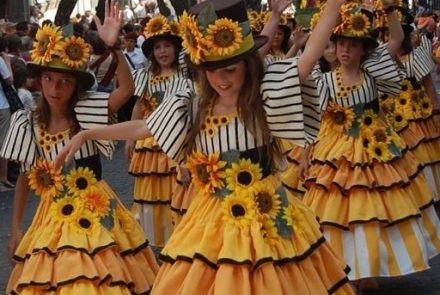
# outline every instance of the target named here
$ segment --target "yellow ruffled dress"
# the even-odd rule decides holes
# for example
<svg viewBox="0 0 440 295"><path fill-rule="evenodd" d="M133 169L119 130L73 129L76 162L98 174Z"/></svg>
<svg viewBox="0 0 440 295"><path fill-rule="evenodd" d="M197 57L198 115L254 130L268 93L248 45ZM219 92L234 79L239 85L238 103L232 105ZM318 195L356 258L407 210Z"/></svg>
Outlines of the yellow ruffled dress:
<svg viewBox="0 0 440 295"><path fill-rule="evenodd" d="M14 255L16 262L9 279L6 294L145 294L150 291L159 268L154 255L142 230L132 215L123 205L108 184L100 178L99 151L108 157L112 151L111 141L87 141L75 156L76 168L64 178L49 163L69 140L69 131L51 135L33 119L32 114L25 111L18 111L13 115L6 142L1 151L1 156L21 163L23 172L29 176L31 188L35 189L41 199L31 225L24 235ZM107 94L89 94L89 98L78 101L75 111L81 128L86 129L108 124ZM90 112L97 116L89 116Z"/></svg>
<svg viewBox="0 0 440 295"><path fill-rule="evenodd" d="M337 71L324 74L316 73L318 89L321 94L323 113L320 132L314 144L309 175L305 183L308 189L303 200L319 217L325 236L330 242L334 250L345 258L346 263L352 268L349 279L356 280L369 277L398 276L428 269L430 258L438 254L440 250L440 223L435 211L431 192L422 172L422 166L409 150L405 143L388 124L378 117L379 106L376 89L389 94L398 93L400 78L397 68L385 47L380 47L364 62L362 81L348 90Z"/></svg>
<svg viewBox="0 0 440 295"><path fill-rule="evenodd" d="M346 272L350 271L329 246L324 237L316 217L308 208L284 189L279 173L271 169L271 164L262 146L262 139L254 136L245 127L237 114L215 115L210 112L205 118L195 139L196 151L187 159L192 175L192 182L198 191L191 204L161 253L162 265L151 294L209 295L232 294L248 295L267 294L354 294L347 282ZM273 136L294 141L298 144L304 144L304 135L301 92L297 71L296 58L269 64L262 85L262 97L269 129ZM193 91L179 91L170 99L160 105L147 120L147 125L165 152L179 163L185 159L184 145L186 136L192 127L191 114L197 112L198 100L193 101Z"/></svg>

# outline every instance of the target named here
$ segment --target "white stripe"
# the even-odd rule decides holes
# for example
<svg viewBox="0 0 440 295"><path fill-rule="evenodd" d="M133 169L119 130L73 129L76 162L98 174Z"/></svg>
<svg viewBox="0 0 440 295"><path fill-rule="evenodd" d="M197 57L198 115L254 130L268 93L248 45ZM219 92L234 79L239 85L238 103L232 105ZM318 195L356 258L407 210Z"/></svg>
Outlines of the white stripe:
<svg viewBox="0 0 440 295"><path fill-rule="evenodd" d="M362 225L354 225L354 233L355 245L356 249L359 249L358 254L356 258L360 277L366 277L370 276L371 270L370 259L368 249L368 241ZM371 258L372 260L375 258Z"/></svg>
<svg viewBox="0 0 440 295"><path fill-rule="evenodd" d="M399 268L399 272L403 274L407 274L415 271L412 266L412 261L401 235L400 231L398 227L393 226L386 231L389 237L390 241L391 247L396 258Z"/></svg>

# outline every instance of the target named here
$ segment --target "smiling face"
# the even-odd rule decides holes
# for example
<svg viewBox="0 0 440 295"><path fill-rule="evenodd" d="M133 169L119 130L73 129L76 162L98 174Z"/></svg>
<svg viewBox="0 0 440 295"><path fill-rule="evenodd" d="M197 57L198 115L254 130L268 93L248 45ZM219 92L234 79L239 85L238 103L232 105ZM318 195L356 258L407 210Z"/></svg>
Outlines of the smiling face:
<svg viewBox="0 0 440 295"><path fill-rule="evenodd" d="M244 84L246 68L244 60L239 62L222 68L211 70L206 70L206 76L208 81L211 86L217 93L221 98L228 99L237 99Z"/></svg>
<svg viewBox="0 0 440 295"><path fill-rule="evenodd" d="M76 84L76 78L71 75L63 73L44 71L41 75L40 82L43 95L47 102L50 108L64 109L67 107L70 100L75 90Z"/></svg>
<svg viewBox="0 0 440 295"><path fill-rule="evenodd" d="M279 26L276 31L272 40L271 47L271 48L275 50L279 50L281 48L284 38L284 32Z"/></svg>
<svg viewBox="0 0 440 295"><path fill-rule="evenodd" d="M356 39L350 38L338 38L336 42L336 55L341 65L349 66L353 65L360 64L362 58L365 54L364 47L362 41Z"/></svg>
<svg viewBox="0 0 440 295"><path fill-rule="evenodd" d="M173 43L170 41L166 39L160 39L154 43L153 49L153 53L154 57L161 68L167 68L172 67L173 64L176 58L176 49Z"/></svg>

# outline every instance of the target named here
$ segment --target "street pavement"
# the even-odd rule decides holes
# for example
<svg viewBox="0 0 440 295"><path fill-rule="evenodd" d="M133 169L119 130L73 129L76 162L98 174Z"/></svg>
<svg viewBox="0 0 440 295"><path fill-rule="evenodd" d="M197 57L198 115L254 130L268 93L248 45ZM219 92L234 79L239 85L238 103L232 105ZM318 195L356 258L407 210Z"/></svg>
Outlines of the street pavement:
<svg viewBox="0 0 440 295"><path fill-rule="evenodd" d="M440 255L432 260L431 269L426 271L397 278L384 278L379 280L381 288L379 291L364 292L364 295L440 295ZM131 195L133 184L133 178L127 173L128 165L123 155L123 144L119 143L112 160L103 160L103 178L107 180L123 202L127 207L131 207L132 202ZM12 211L13 191L0 191L0 292L4 292L11 268L6 255L6 248L10 226ZM23 230L30 224L39 200L38 197L30 196L27 209L25 214ZM435 82L438 90L440 90L440 79L435 76ZM436 211L440 214L440 209Z"/></svg>

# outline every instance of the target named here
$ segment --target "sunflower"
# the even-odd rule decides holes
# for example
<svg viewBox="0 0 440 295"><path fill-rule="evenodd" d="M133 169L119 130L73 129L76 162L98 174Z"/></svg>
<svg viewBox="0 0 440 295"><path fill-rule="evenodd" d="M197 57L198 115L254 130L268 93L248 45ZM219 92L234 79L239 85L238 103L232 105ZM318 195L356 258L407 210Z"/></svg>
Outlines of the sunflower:
<svg viewBox="0 0 440 295"><path fill-rule="evenodd" d="M36 194L42 197L50 197L52 198L58 196L62 192L64 188L63 181L63 176L61 173L61 168L57 170L55 168L53 162L50 162L44 159L38 159L35 165L30 171L28 175L30 188L34 190Z"/></svg>
<svg viewBox="0 0 440 295"><path fill-rule="evenodd" d="M82 205L80 201L77 197L71 196L66 196L62 198L59 198L56 202L52 203L51 210L52 216L53 216L55 220L64 221L71 221L75 217L77 213L82 207Z"/></svg>
<svg viewBox="0 0 440 295"><path fill-rule="evenodd" d="M355 116L354 112L353 111L350 107L344 107L332 102L330 106L329 105L329 110L331 117L332 121L338 125L342 125L345 130L349 130L351 127L353 123Z"/></svg>
<svg viewBox="0 0 440 295"><path fill-rule="evenodd" d="M114 222L115 226L121 228L124 232L129 233L133 230L134 226L133 222L133 218L130 214L130 213L123 209L119 207L117 207L114 212L113 219L114 217Z"/></svg>
<svg viewBox="0 0 440 295"><path fill-rule="evenodd" d="M192 175L192 179L197 187L207 193L213 193L215 189L219 189L224 187L224 183L225 173L223 170L227 163L224 161L219 160L221 154L217 153L206 155L198 151L194 151L188 159L187 166L190 171Z"/></svg>
<svg viewBox="0 0 440 295"><path fill-rule="evenodd" d="M92 186L92 187L81 193L81 198L84 203L85 208L86 208L95 213L100 217L103 217L107 215L109 211L110 207L110 201L109 197L95 187Z"/></svg>
<svg viewBox="0 0 440 295"><path fill-rule="evenodd" d="M202 61L203 61L205 56L208 52L203 37L203 35L199 29L195 20L195 17L190 15L184 10L179 22L181 29L182 45L185 49L186 53L190 56L192 62L198 65Z"/></svg>
<svg viewBox="0 0 440 295"><path fill-rule="evenodd" d="M45 25L37 31L35 39L36 39L33 44L33 49L31 52L31 57L34 62L44 65L48 63L52 60L52 55L58 54L61 49L60 42L62 38L62 33L57 27L50 25Z"/></svg>
<svg viewBox="0 0 440 295"><path fill-rule="evenodd" d="M375 142L380 143L384 143L388 145L389 144L391 139L390 138L387 134L386 129L383 127L375 127L375 128L371 130L371 134L374 139Z"/></svg>
<svg viewBox="0 0 440 295"><path fill-rule="evenodd" d="M370 143L367 149L368 154L372 157L376 159L380 162L386 162L392 159L392 155L389 150L387 144L382 142L370 142Z"/></svg>
<svg viewBox="0 0 440 295"><path fill-rule="evenodd" d="M225 198L222 203L223 220L228 223L240 227L244 227L249 225L251 221L256 218L255 205L252 199L245 195L245 192L234 192L226 197Z"/></svg>
<svg viewBox="0 0 440 295"><path fill-rule="evenodd" d="M180 30L179 23L175 21L173 21L169 23L169 27L172 34L176 35L180 35Z"/></svg>
<svg viewBox="0 0 440 295"><path fill-rule="evenodd" d="M206 34L207 45L210 49L212 54L221 56L225 56L233 54L240 46L243 40L242 30L238 23L239 22L234 22L226 18L221 18L216 20L214 24L210 24L207 29L207 36Z"/></svg>
<svg viewBox="0 0 440 295"><path fill-rule="evenodd" d="M277 242L279 237L277 228L274 221L269 218L265 217L267 216L262 216L259 220L261 224L261 231L262 235L265 240L269 245L273 245Z"/></svg>
<svg viewBox="0 0 440 295"><path fill-rule="evenodd" d="M394 113L390 113L385 117L387 117L387 121L391 124L396 131L400 131L402 129L406 126L407 126L408 122L405 117L404 114L399 111L395 111Z"/></svg>
<svg viewBox="0 0 440 295"><path fill-rule="evenodd" d="M72 169L68 175L66 177L66 182L70 192L71 192L76 195L78 195L86 190L92 185L94 185L97 181L93 172L89 168L85 167L81 167L73 169Z"/></svg>
<svg viewBox="0 0 440 295"><path fill-rule="evenodd" d="M73 230L80 234L89 235L93 235L95 232L100 223L98 215L89 210L85 209L83 209L78 211L72 219L70 223L71 226Z"/></svg>
<svg viewBox="0 0 440 295"><path fill-rule="evenodd" d="M406 120L409 120L414 118L413 109L412 104L409 102L404 105L402 104L398 104L396 103L395 107L395 111L396 111L402 114Z"/></svg>
<svg viewBox="0 0 440 295"><path fill-rule="evenodd" d="M371 26L370 22L367 16L360 12L355 12L357 13L352 14L349 19L350 27L352 34L357 37L361 37L367 35Z"/></svg>
<svg viewBox="0 0 440 295"><path fill-rule="evenodd" d="M254 196L254 200L257 206L258 212L262 215L271 218L275 219L279 212L281 207L281 200L280 195L276 194L275 190L273 186L260 184L256 190Z"/></svg>
<svg viewBox="0 0 440 295"><path fill-rule="evenodd" d="M380 101L380 107L384 114L388 114L388 113L392 112L394 105L394 99L391 97L388 98Z"/></svg>
<svg viewBox="0 0 440 295"><path fill-rule="evenodd" d="M429 98L425 96L419 103L421 114L423 117L424 118L428 117L432 114L433 106L432 102Z"/></svg>
<svg viewBox="0 0 440 295"><path fill-rule="evenodd" d="M310 29L313 30L317 24L321 16L321 13L317 12L318 13L314 13L310 20Z"/></svg>
<svg viewBox="0 0 440 295"><path fill-rule="evenodd" d="M257 164L253 164L250 159L240 159L237 163L233 163L231 168L226 169L226 174L227 188L232 191L242 189L248 189L254 191L257 187L257 183L262 177L262 171L261 167Z"/></svg>
<svg viewBox="0 0 440 295"><path fill-rule="evenodd" d="M411 81L407 79L404 79L401 83L401 87L403 91L404 92L408 91L413 90L413 87Z"/></svg>
<svg viewBox="0 0 440 295"><path fill-rule="evenodd" d="M82 67L88 61L90 54L90 49L89 45L85 42L83 38L78 38L75 36L65 39L65 41L61 42L60 45L62 49L60 51L60 57L65 64L71 67L78 69Z"/></svg>
<svg viewBox="0 0 440 295"><path fill-rule="evenodd" d="M291 205L290 203L288 207L284 207L284 210L282 218L286 221L287 224L293 228L294 233L299 233L301 234L305 233L308 226L304 216L300 209L292 204Z"/></svg>
<svg viewBox="0 0 440 295"><path fill-rule="evenodd" d="M376 123L377 119L377 114L371 109L368 109L364 110L361 116L358 120L359 124L360 122L361 132L365 129L374 127L374 125L378 124Z"/></svg>
<svg viewBox="0 0 440 295"><path fill-rule="evenodd" d="M170 31L170 27L166 18L162 15L157 15L155 16L149 20L145 28L144 33L146 38L149 38L153 36L163 34L169 31Z"/></svg>
<svg viewBox="0 0 440 295"><path fill-rule="evenodd" d="M395 101L397 106L403 107L408 105L411 101L412 95L412 91L408 90L409 91L402 91L399 96L400 97L397 97Z"/></svg>

